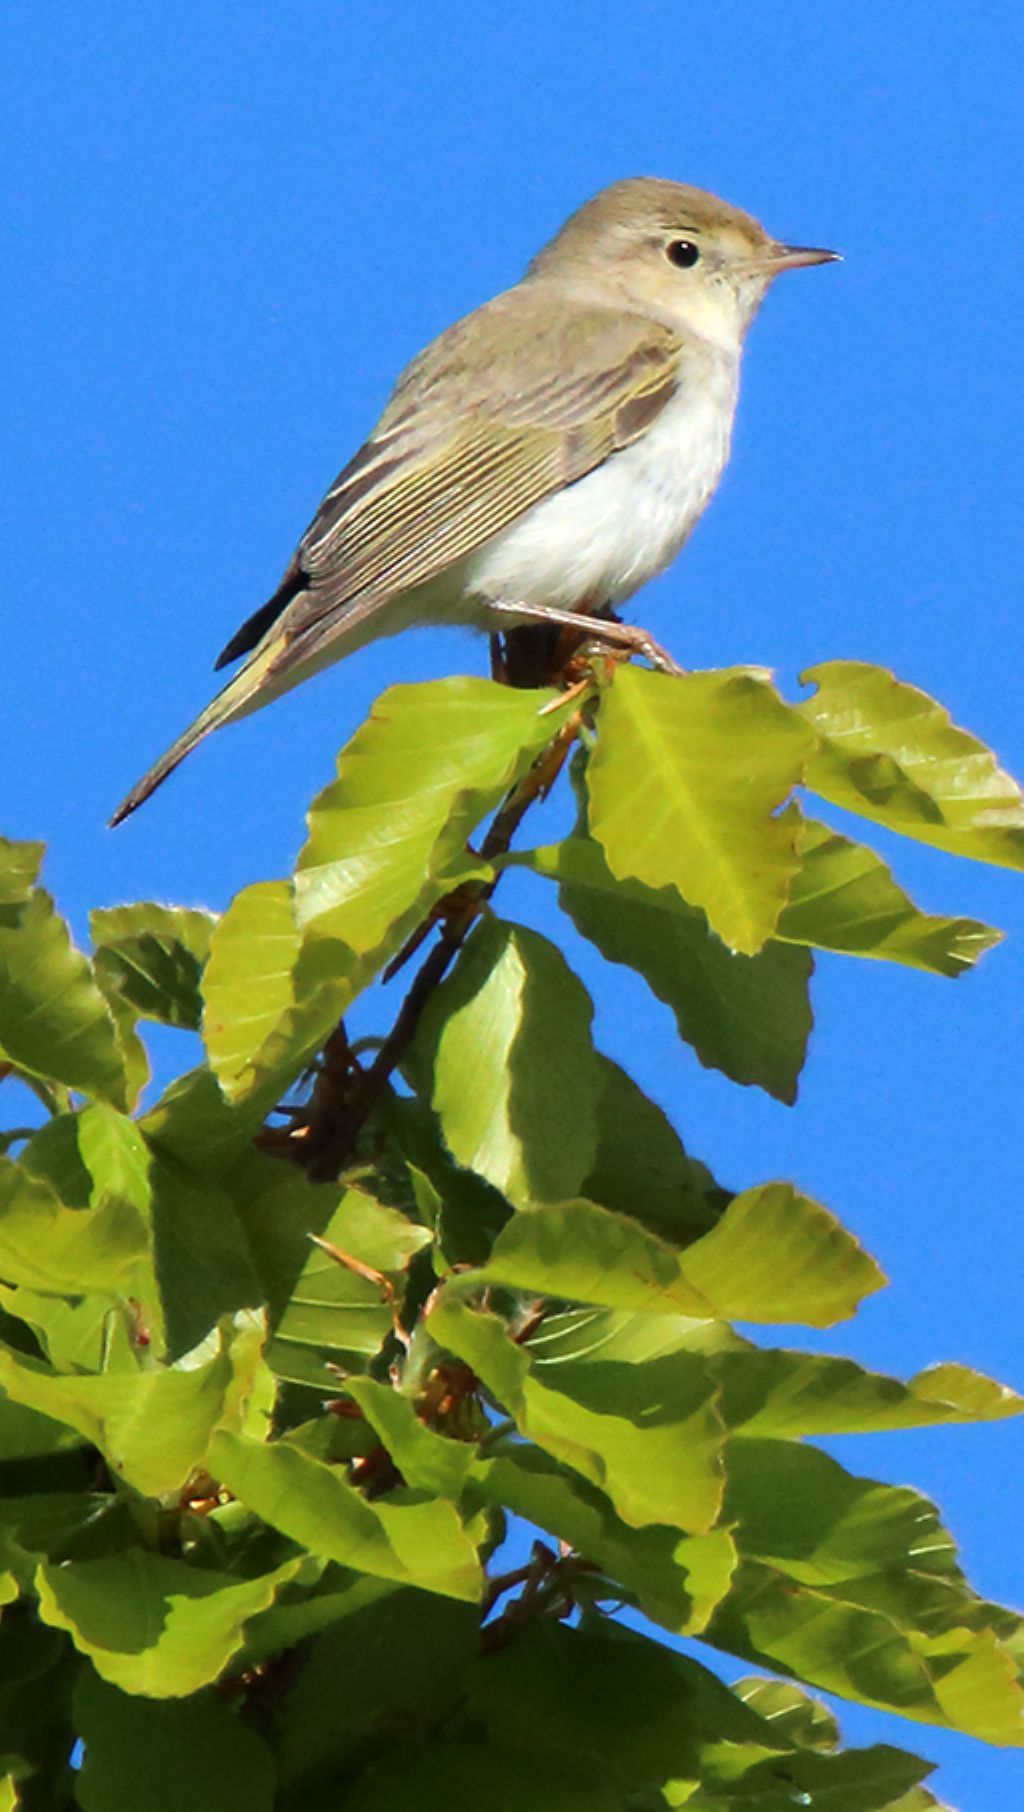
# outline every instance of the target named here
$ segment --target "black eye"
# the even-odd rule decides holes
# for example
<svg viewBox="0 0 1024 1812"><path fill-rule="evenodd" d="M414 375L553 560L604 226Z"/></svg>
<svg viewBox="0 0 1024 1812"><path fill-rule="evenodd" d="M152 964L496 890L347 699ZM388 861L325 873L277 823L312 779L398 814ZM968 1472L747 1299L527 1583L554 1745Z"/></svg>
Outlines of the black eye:
<svg viewBox="0 0 1024 1812"><path fill-rule="evenodd" d="M670 242L666 249L666 254L672 263L681 268L691 268L700 260L700 248L691 240L681 239Z"/></svg>

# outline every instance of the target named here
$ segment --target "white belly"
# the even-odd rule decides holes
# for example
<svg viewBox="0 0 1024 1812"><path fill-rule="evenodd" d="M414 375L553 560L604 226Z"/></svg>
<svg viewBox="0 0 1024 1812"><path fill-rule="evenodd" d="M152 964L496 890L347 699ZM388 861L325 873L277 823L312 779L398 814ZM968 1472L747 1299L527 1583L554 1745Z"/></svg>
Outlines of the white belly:
<svg viewBox="0 0 1024 1812"><path fill-rule="evenodd" d="M576 483L537 504L465 562L463 592L510 602L525 601L568 610L620 603L667 566L683 546L716 487L728 455L737 392L738 357L711 358L700 383L682 389L640 441L618 453Z"/></svg>

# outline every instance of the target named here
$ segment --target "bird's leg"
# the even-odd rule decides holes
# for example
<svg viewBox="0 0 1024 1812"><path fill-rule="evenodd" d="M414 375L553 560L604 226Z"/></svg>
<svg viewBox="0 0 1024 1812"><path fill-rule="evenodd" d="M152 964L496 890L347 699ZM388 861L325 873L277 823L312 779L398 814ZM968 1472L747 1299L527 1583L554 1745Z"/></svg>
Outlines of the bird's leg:
<svg viewBox="0 0 1024 1812"><path fill-rule="evenodd" d="M684 671L667 652L642 628L624 624L612 619L580 612L563 611L551 606L537 604L488 599L487 608L489 612L528 621L559 625L577 630L581 634L640 655L663 671L677 676Z"/></svg>

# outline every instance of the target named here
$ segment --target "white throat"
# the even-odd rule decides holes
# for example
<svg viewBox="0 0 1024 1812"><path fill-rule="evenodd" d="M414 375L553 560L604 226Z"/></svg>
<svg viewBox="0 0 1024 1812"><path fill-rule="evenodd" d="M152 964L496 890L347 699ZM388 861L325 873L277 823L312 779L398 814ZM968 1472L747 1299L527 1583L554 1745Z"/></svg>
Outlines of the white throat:
<svg viewBox="0 0 1024 1812"><path fill-rule="evenodd" d="M738 358L747 329L766 292L767 284L762 278L750 278L740 283L733 278L717 278L683 294L661 318L675 331L695 336L724 355Z"/></svg>

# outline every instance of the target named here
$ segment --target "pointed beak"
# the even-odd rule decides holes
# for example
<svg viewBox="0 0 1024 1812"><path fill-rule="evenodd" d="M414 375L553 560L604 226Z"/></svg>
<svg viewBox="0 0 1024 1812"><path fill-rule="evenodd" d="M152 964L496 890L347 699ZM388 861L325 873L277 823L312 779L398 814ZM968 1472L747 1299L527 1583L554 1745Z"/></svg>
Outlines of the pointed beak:
<svg viewBox="0 0 1024 1812"><path fill-rule="evenodd" d="M825 248L792 246L778 243L771 251L766 261L767 268L775 273L837 261L841 261L841 254Z"/></svg>

